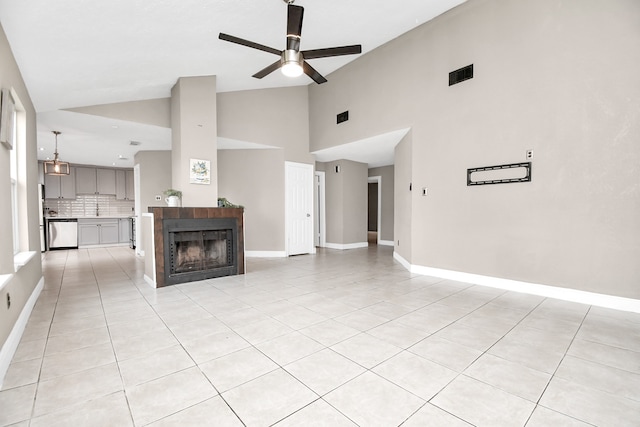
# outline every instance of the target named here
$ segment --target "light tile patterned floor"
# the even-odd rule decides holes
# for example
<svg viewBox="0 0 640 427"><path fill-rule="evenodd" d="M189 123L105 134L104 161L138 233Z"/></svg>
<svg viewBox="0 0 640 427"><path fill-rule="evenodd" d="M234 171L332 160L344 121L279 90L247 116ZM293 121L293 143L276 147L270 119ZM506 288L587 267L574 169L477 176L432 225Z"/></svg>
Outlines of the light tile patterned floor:
<svg viewBox="0 0 640 427"><path fill-rule="evenodd" d="M410 274L392 259L392 248L373 248L344 251L321 250L318 254L281 259L249 259L247 275L203 281L154 290L142 281L143 263L127 248L119 248L48 252L44 258L45 285L0 391L0 425L35 426L204 426L472 426L640 426L640 315Z"/></svg>

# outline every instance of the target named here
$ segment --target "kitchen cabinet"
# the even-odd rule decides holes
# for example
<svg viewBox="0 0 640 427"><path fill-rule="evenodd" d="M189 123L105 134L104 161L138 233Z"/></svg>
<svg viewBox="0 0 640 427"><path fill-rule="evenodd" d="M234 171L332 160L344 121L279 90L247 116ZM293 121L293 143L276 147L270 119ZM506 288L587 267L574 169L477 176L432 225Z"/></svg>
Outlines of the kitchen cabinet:
<svg viewBox="0 0 640 427"><path fill-rule="evenodd" d="M109 244L115 244L119 243L119 219L105 219L101 220L97 219L78 219L78 242L79 246L83 246Z"/></svg>
<svg viewBox="0 0 640 427"><path fill-rule="evenodd" d="M126 243L128 244L130 240L130 222L129 218L123 218L119 219L119 243Z"/></svg>
<svg viewBox="0 0 640 427"><path fill-rule="evenodd" d="M45 199L76 199L76 188L75 167L70 167L70 174L61 176L47 175L44 176L45 192Z"/></svg>
<svg viewBox="0 0 640 427"><path fill-rule="evenodd" d="M115 171L116 189L116 199L121 200L134 200L134 174L133 170L124 170L120 169Z"/></svg>
<svg viewBox="0 0 640 427"><path fill-rule="evenodd" d="M96 169L97 181L96 190L98 194L115 195L116 193L116 174L114 169L101 169Z"/></svg>
<svg viewBox="0 0 640 427"><path fill-rule="evenodd" d="M76 167L76 190L77 194L93 194L116 195L116 171L113 169L107 169L87 167Z"/></svg>

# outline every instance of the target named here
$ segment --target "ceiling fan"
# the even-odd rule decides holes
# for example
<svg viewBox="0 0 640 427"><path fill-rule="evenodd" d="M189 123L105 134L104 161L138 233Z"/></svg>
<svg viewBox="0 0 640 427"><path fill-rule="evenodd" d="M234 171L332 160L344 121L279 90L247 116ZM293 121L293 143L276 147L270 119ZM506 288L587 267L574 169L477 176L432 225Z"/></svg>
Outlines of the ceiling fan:
<svg viewBox="0 0 640 427"><path fill-rule="evenodd" d="M355 45L300 51L300 42L304 9L303 7L293 5L294 0L283 0L288 3L287 34L286 50L280 50L223 33L219 33L219 39L281 56L279 60L254 74L253 77L260 79L281 68L282 73L291 77L296 77L305 73L319 85L328 81L324 77L308 64L307 60L326 57L360 54L362 50L360 45Z"/></svg>

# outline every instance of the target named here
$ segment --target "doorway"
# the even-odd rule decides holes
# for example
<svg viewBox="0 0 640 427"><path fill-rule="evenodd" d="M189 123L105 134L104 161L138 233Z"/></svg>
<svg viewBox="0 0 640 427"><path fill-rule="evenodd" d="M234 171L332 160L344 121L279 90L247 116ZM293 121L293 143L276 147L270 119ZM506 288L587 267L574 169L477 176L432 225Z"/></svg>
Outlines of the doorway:
<svg viewBox="0 0 640 427"><path fill-rule="evenodd" d="M325 171L315 171L315 192L316 206L314 243L316 247L326 247L326 221L325 198Z"/></svg>

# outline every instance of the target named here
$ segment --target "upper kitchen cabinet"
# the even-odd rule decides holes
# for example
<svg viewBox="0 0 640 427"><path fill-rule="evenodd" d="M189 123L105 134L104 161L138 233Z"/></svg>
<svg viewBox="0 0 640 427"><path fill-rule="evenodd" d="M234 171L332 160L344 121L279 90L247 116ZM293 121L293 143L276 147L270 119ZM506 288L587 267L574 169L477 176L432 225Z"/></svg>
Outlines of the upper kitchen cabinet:
<svg viewBox="0 0 640 427"><path fill-rule="evenodd" d="M134 200L134 174L133 170L126 170L120 169L115 171L116 185L116 199L123 200Z"/></svg>
<svg viewBox="0 0 640 427"><path fill-rule="evenodd" d="M76 199L76 168L72 167L71 166L69 175L56 176L52 175L44 175L45 195L45 199Z"/></svg>
<svg viewBox="0 0 640 427"><path fill-rule="evenodd" d="M85 167L76 167L76 190L77 194L93 194L116 195L116 171L113 169L108 169Z"/></svg>

